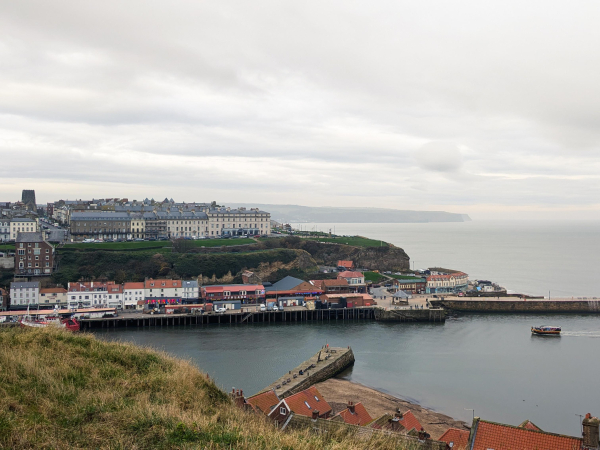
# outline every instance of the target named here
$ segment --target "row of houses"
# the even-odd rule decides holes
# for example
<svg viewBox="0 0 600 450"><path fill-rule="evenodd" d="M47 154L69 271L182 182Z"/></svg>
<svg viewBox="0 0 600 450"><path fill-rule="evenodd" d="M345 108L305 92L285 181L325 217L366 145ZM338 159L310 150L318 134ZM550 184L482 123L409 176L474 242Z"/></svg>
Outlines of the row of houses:
<svg viewBox="0 0 600 450"><path fill-rule="evenodd" d="M475 416L470 429L449 428L440 436L434 439L410 410L402 412L398 409L393 413L386 413L378 417L373 417L362 403L350 401L344 406L328 402L314 385L305 390L281 399L273 390L264 391L251 397L245 398L242 391L233 389L230 396L237 406L264 416L282 430L307 429L317 433L349 432L365 439L378 434L396 438L410 448L421 448L445 450L481 450L504 449L535 450L545 449L562 450L600 450L600 420L589 413L582 420L582 437L576 437L544 431L528 419L516 426L483 420Z"/></svg>
<svg viewBox="0 0 600 450"><path fill-rule="evenodd" d="M456 294L467 291L469 282L468 275L463 272L453 272L453 273L430 275L424 278L407 276L400 278L395 278L390 281L391 285L396 290L400 290L412 294Z"/></svg>
<svg viewBox="0 0 600 450"><path fill-rule="evenodd" d="M289 276L275 283L236 284L199 286L198 280L148 279L143 282L128 282L121 284L110 281L85 281L69 282L67 290L61 287L49 288L41 288L39 281L23 282L12 282L10 289L11 309L22 309L28 306L82 308L98 307L102 306L120 309L139 309L182 304L225 302L232 308L236 309L245 304L256 304L275 302L280 306L296 306L305 304L306 300L316 300L330 304L339 304L344 303L344 307L369 306L374 303L370 295L359 292L362 286L356 284L356 273L347 273L341 272L336 280L320 280L306 281Z"/></svg>

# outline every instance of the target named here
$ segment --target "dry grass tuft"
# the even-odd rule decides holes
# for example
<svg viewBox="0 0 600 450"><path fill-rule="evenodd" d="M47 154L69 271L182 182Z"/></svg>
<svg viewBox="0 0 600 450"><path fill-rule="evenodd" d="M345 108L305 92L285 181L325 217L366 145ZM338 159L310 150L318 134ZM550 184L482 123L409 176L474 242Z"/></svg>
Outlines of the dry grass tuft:
<svg viewBox="0 0 600 450"><path fill-rule="evenodd" d="M387 440L358 441L343 435L325 437L304 432L280 432L263 418L240 410L232 405L228 397L204 374L188 363L151 350L128 344L103 342L88 334L76 334L54 329L28 329L9 328L0 330L0 448L21 449L75 449L84 448L107 449L190 449L194 448L219 449L225 448L248 449L397 449L397 443Z"/></svg>

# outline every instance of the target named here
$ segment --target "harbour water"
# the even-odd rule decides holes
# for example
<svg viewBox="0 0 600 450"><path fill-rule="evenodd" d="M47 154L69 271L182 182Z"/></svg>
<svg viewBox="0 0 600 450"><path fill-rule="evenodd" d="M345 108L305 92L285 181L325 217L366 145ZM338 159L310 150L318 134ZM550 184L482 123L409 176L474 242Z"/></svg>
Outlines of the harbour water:
<svg viewBox="0 0 600 450"><path fill-rule="evenodd" d="M364 322L309 324L223 325L127 329L113 329L95 332L102 338L130 341L162 350L189 360L214 377L224 389L242 388L246 394L255 393L311 355L326 342L334 346L351 346L357 359L354 367L343 375L348 379L421 404L459 419L470 421L473 413L466 408L475 409L475 414L486 419L514 424L530 419L544 430L579 435L579 414L600 413L600 392L597 387L597 375L600 371L600 361L597 357L600 340L600 321L597 316L465 315L447 320L445 324L387 324ZM540 337L531 335L529 327L546 323L562 325L564 332L562 337Z"/></svg>

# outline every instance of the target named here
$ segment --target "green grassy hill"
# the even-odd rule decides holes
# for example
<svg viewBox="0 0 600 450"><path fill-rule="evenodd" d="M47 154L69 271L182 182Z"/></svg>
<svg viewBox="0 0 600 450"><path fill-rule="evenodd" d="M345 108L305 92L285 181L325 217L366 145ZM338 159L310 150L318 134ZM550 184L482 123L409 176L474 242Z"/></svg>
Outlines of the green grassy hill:
<svg viewBox="0 0 600 450"><path fill-rule="evenodd" d="M226 394L209 378L188 362L129 344L103 342L88 334L67 332L56 329L37 329L1 328L0 333L0 448L21 449L197 449L386 449L399 448L397 442L381 439L365 441L342 435L321 436L304 432L280 432L262 417L242 410L234 406Z"/></svg>

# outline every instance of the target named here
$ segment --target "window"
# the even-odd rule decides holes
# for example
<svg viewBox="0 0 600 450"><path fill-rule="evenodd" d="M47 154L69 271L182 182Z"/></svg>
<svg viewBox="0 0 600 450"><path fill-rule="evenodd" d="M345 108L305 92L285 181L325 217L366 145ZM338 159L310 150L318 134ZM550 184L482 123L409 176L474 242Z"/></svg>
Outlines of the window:
<svg viewBox="0 0 600 450"><path fill-rule="evenodd" d="M280 414L282 415L286 415L287 413L287 412L286 408L282 407L280 407Z"/></svg>
<svg viewBox="0 0 600 450"><path fill-rule="evenodd" d="M305 403L306 407L310 409L311 408L308 402L306 401L303 402Z"/></svg>

